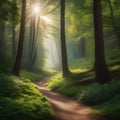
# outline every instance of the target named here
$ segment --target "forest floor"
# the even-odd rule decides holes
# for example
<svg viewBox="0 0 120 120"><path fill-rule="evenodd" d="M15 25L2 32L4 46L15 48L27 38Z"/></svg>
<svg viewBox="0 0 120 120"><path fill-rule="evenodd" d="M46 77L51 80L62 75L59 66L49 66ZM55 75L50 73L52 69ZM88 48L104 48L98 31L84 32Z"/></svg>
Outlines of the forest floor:
<svg viewBox="0 0 120 120"><path fill-rule="evenodd" d="M42 80L38 82L37 81L37 85L38 85L41 92L46 96L47 96L49 101L51 105L55 116L55 120L108 120L105 118L94 114L91 108L82 104L77 102L77 101L71 99L56 92L50 90L46 87L45 87L44 83L45 84L49 78L46 78Z"/></svg>

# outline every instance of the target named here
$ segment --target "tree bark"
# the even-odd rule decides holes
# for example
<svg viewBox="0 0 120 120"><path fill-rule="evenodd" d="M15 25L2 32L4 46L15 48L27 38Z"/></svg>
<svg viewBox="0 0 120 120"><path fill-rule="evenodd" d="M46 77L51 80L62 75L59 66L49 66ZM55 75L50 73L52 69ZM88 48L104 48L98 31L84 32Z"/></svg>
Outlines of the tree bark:
<svg viewBox="0 0 120 120"><path fill-rule="evenodd" d="M25 25L26 10L26 0L22 0L22 7L21 18L20 33L18 47L17 54L14 66L12 72L13 75L18 76L20 75L20 71L22 58L23 44L24 39Z"/></svg>
<svg viewBox="0 0 120 120"><path fill-rule="evenodd" d="M104 47L103 32L102 20L101 5L101 0L93 0L94 3L93 4L94 20L94 24L95 40L95 70L96 76L95 76L97 81L103 83L104 83L110 80L109 72L106 64L105 57Z"/></svg>
<svg viewBox="0 0 120 120"><path fill-rule="evenodd" d="M65 0L60 0L61 9L60 12L61 10L60 16L61 14L60 19L61 17L60 22L61 24L60 25L61 39L61 49L62 61L62 65L63 77L66 77L69 73L68 65L67 56L66 44L65 35Z"/></svg>

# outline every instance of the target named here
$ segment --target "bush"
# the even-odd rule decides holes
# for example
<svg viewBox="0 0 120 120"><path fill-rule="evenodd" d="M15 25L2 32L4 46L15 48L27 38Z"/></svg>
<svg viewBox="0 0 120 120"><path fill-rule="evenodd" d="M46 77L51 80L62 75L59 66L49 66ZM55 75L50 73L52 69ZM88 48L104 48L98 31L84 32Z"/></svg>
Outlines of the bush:
<svg viewBox="0 0 120 120"><path fill-rule="evenodd" d="M101 104L101 103L111 100L111 98L112 98L117 95L120 94L120 88L119 90L120 86L120 82L110 82L112 83L102 84L104 85L99 84L95 83L97 84L93 84L89 86L84 90L82 94L80 94L80 96L79 100L86 104L91 105Z"/></svg>
<svg viewBox="0 0 120 120"><path fill-rule="evenodd" d="M95 111L96 113L96 110L99 111L97 110L101 111L97 113L100 114L101 114L105 116L109 116L110 118L114 119L118 118L116 119L120 118L120 95L115 95L115 96L111 98L112 99L108 101L98 105L94 106L93 108Z"/></svg>

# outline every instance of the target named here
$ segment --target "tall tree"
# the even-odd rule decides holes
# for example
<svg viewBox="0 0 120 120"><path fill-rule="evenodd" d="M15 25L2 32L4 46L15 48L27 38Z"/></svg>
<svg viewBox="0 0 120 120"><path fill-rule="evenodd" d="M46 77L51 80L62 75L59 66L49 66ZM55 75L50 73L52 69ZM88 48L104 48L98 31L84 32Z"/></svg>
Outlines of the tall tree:
<svg viewBox="0 0 120 120"><path fill-rule="evenodd" d="M24 36L25 28L25 24L26 10L26 0L22 0L22 8L21 17L20 32L19 40L17 54L14 66L12 71L12 75L13 74L17 76L21 75L20 74L20 70L22 57L23 46Z"/></svg>
<svg viewBox="0 0 120 120"><path fill-rule="evenodd" d="M65 35L65 0L60 0L60 4L61 8L60 6L61 10L60 8L61 14L60 12L61 17L60 15L61 20L60 21L60 25L61 39L61 49L62 61L62 65L63 77L66 77L69 73L68 65L67 56L66 44Z"/></svg>
<svg viewBox="0 0 120 120"><path fill-rule="evenodd" d="M106 82L110 80L109 72L106 64L105 58L104 47L103 32L102 20L101 5L101 0L93 0L93 4L94 20L94 24L95 40L95 66L96 80L102 83Z"/></svg>

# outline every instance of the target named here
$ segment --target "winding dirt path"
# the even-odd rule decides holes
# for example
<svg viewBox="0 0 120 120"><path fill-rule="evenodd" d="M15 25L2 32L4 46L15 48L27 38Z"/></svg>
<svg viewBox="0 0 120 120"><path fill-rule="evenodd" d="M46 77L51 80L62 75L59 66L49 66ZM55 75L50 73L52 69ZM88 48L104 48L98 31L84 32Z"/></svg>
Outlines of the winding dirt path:
<svg viewBox="0 0 120 120"><path fill-rule="evenodd" d="M56 120L103 120L103 118L101 118L93 114L91 108L90 108L79 103L58 93L51 91L46 87L44 85L48 79L48 78L45 79L39 82L37 82L37 86L38 85L41 92L46 96L47 96L50 103L54 112Z"/></svg>

